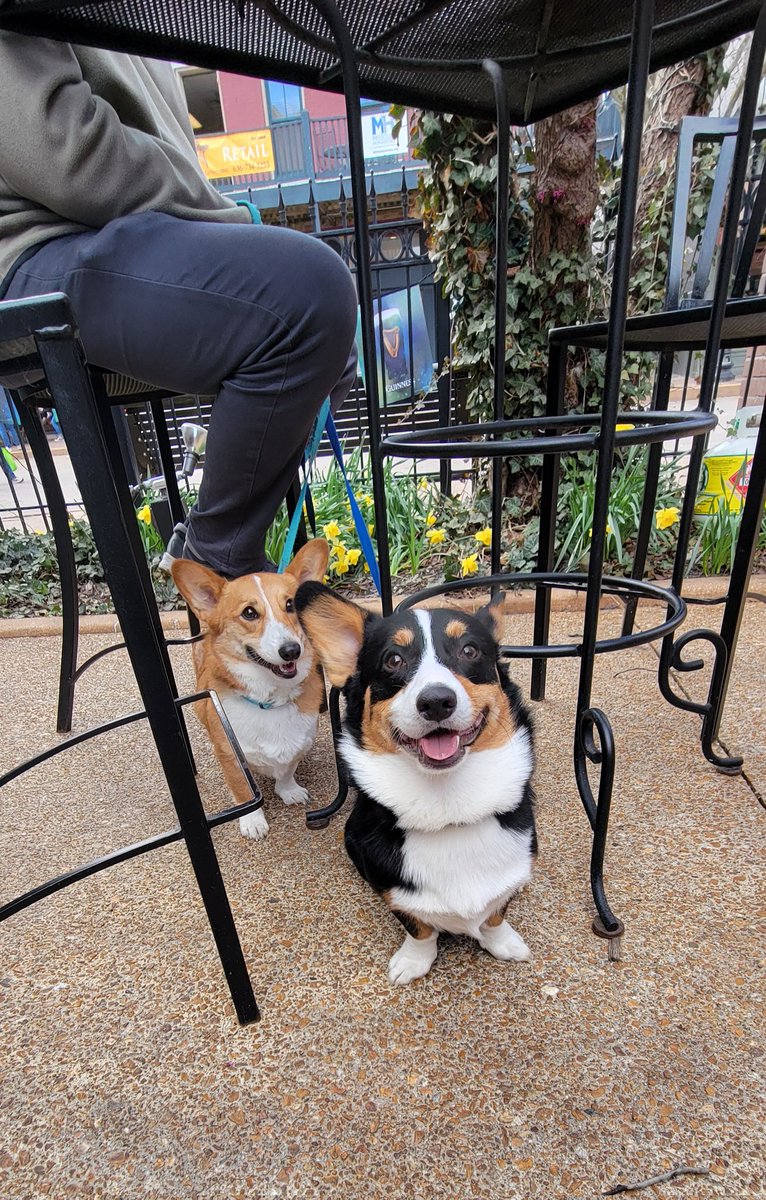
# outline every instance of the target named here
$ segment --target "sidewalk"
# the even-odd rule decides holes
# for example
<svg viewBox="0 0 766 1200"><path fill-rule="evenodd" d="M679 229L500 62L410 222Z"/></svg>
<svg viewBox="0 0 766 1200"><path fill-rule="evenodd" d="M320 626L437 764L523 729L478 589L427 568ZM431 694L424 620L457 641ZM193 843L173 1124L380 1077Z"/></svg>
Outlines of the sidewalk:
<svg viewBox="0 0 766 1200"><path fill-rule="evenodd" d="M5 923L1 994L0 1194L7 1200L105 1197L111 1200L469 1200L593 1200L614 1184L636 1182L680 1165L709 1169L637 1195L694 1200L766 1196L764 960L764 848L766 780L766 605L748 604L722 740L746 755L745 777L720 776L701 758L698 718L667 706L656 689L656 653L650 646L597 658L594 698L614 722L618 759L606 878L611 903L626 925L622 962L613 965L590 932L589 829L573 781L570 738L578 667L569 660L551 662L549 700L536 706L540 857L533 883L511 906L509 917L534 950L531 964L499 964L464 939L445 940L429 977L399 991L388 985L384 966L402 936L380 901L356 877L342 849L343 814L324 831L307 832L300 811L284 808L266 787L270 832L264 844L245 843L231 824L213 835L264 1019L244 1030L237 1026L184 850L176 845L111 869L34 906ZM73 751L3 789L2 857L4 897L86 859L175 824L146 730L133 725ZM51 743L58 640L0 639L5 698L3 762L9 765ZM117 653L99 662L77 685L76 730L140 706L125 656ZM302 774L316 804L330 798L336 785L326 722ZM228 795L197 723L191 731L209 810L228 804ZM581 615L565 611L554 616L554 634L560 641L579 634ZM193 687L187 648L173 649L182 690ZM529 638L530 616L509 617L508 640ZM619 613L603 613L603 633L615 632ZM519 662L514 672L527 693L528 665ZM84 651L108 644L110 638L89 636ZM681 683L696 694L700 682L685 674Z"/></svg>

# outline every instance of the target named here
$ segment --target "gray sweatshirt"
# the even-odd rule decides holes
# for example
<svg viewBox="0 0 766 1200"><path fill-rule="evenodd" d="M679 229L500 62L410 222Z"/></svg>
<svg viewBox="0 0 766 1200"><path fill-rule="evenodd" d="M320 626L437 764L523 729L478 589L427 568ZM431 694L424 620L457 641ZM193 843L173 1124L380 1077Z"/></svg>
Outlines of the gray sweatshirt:
<svg viewBox="0 0 766 1200"><path fill-rule="evenodd" d="M182 88L170 64L0 31L0 284L18 258L36 245L57 236L104 226L111 219L133 213L156 210L190 220L249 223L249 212L218 193L203 175L198 163Z"/></svg>

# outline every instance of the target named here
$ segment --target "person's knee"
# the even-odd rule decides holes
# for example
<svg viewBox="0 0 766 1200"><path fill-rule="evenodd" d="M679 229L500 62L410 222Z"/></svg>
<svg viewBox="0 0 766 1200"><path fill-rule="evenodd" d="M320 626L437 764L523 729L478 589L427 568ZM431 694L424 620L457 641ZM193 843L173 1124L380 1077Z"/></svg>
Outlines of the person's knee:
<svg viewBox="0 0 766 1200"><path fill-rule="evenodd" d="M300 267L302 288L314 318L328 327L345 345L344 354L348 354L356 326L357 299L355 285L351 273L339 254L318 239L312 238L310 251L303 260Z"/></svg>

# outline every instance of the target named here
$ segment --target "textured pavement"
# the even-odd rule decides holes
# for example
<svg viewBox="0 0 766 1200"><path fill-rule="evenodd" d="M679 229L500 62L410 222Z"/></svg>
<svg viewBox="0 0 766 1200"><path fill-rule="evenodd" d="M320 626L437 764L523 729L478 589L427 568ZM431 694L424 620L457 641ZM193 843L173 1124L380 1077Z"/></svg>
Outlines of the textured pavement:
<svg viewBox="0 0 766 1200"><path fill-rule="evenodd" d="M590 934L589 829L573 781L570 740L578 669L570 660L550 664L548 701L533 707L537 726L540 858L532 884L512 903L508 917L534 951L531 964L499 964L466 939L445 939L431 975L402 990L388 985L384 967L400 939L399 927L352 870L342 848L342 816L324 831L308 832L300 811L284 808L266 787L271 832L264 844L247 843L232 824L213 834L264 1019L257 1025L238 1027L183 847L171 846L77 884L6 921L0 934L0 1197L15 1200L109 1197L114 1200L225 1200L293 1197L305 1200L595 1199L614 1184L636 1182L679 1165L709 1169L636 1194L689 1200L766 1195L765 879L766 783L766 605L749 603L722 737L727 746L746 755L746 777L723 777L701 758L697 717L666 705L656 689L656 652L650 647L599 657L593 696L615 724L617 771L606 875L611 904L626 925L622 962L608 963L605 945ZM147 728L138 724L98 738L8 785L1 794L0 885L3 900L67 867L175 824ZM39 637L0 640L3 769L56 740L52 731L58 640ZM126 656L119 652L100 661L77 685L76 730L139 707ZM335 791L326 725L300 776L320 803ZM199 726L192 726L203 791L210 812L229 801ZM554 620L558 640L578 635L581 616L562 612ZM187 650L172 651L183 688L192 688ZM529 640L530 618L509 618L509 639ZM517 663L514 675L528 692L529 665ZM606 612L602 631L617 632L618 615ZM109 638L89 636L85 651L108 644ZM700 680L685 675L683 686L699 694Z"/></svg>

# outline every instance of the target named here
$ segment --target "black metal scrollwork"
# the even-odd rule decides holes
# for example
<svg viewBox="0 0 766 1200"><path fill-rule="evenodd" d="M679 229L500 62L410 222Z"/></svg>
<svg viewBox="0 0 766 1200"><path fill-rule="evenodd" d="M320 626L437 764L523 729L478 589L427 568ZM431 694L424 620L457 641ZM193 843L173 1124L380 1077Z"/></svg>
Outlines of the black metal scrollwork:
<svg viewBox="0 0 766 1200"><path fill-rule="evenodd" d="M744 760L739 756L728 756L717 753L713 748L713 741L717 733L719 710L725 682L728 651L725 641L719 632L708 629L692 629L676 639L667 636L663 641L658 674L658 684L663 697L674 706L702 716L701 745L705 758L719 770L728 773L739 773ZM683 652L689 644L697 641L706 641L713 647L714 655L707 699L702 703L677 694L671 684L670 670L686 673L702 669L705 665L702 659L684 659Z"/></svg>
<svg viewBox="0 0 766 1200"><path fill-rule="evenodd" d="M615 751L612 727L605 713L597 708L589 708L579 713L575 735L574 766L578 790L593 831L593 840L590 871L591 887L599 919L594 925L594 932L610 939L618 939L624 931L623 923L613 914L606 897L603 880L603 864L615 768ZM594 797L588 774L588 762L600 766L598 797Z"/></svg>

